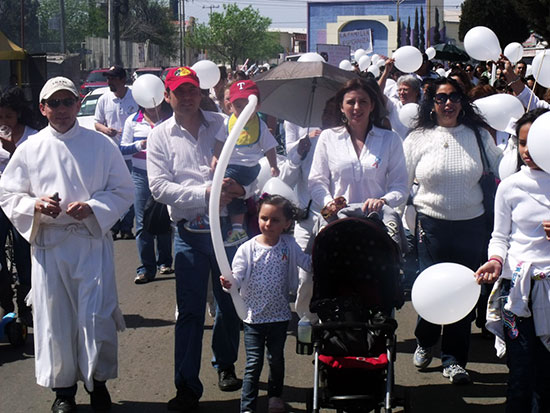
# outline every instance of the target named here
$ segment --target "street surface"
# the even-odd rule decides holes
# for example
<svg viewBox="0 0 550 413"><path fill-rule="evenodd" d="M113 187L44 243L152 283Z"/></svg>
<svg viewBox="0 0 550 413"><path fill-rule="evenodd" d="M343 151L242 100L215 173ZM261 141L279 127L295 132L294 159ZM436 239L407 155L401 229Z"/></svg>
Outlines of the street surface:
<svg viewBox="0 0 550 413"><path fill-rule="evenodd" d="M173 380L173 340L175 301L175 275L161 276L149 284L135 285L133 280L138 263L135 240L117 240L115 245L118 291L121 306L128 329L119 335L119 379L107 382L114 405L112 412L142 413L166 411L166 402L175 395ZM412 411L416 413L444 412L449 413L495 413L504 411L507 370L503 360L496 359L492 340L483 339L474 324L468 369L475 384L464 386L454 386L442 376L440 359L435 357L427 371L419 374L412 364L412 355L416 347L413 333L416 317L412 304L408 302L396 315L399 324L396 369L397 395L408 389L412 400ZM32 329L24 348L14 349L6 342L0 342L0 413L49 412L55 395L51 390L39 387L35 382L32 337ZM286 345L286 372L284 397L289 412L305 412L305 390L311 388L313 381L312 357L297 355L295 351L296 320L292 321ZM207 313L206 319L201 376L204 386L204 393L200 406L200 413L238 412L240 392L223 393L217 388L217 375L210 363L211 352L210 347L212 319ZM261 381L259 412L267 412L266 384L267 380L267 365L265 365ZM88 396L79 382L77 401L81 413L91 412ZM237 374L241 379L245 361L244 348L241 340L240 356L236 366Z"/></svg>

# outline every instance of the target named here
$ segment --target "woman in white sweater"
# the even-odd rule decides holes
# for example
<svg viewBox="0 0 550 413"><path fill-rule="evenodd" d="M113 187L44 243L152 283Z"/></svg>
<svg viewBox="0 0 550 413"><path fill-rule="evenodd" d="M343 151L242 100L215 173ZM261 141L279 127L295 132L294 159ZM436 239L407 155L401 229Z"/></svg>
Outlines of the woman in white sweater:
<svg viewBox="0 0 550 413"><path fill-rule="evenodd" d="M550 269L550 175L540 169L532 159L527 146L529 129L537 117L548 110L537 109L523 115L517 122L518 149L523 165L520 171L503 180L497 191L495 202L495 225L489 245L489 260L475 272L479 282L495 283L489 305L487 326L496 336L497 355L501 356L506 352L509 371L506 407L506 413L525 412L550 412L550 280L548 276Z"/></svg>
<svg viewBox="0 0 550 413"><path fill-rule="evenodd" d="M497 174L501 153L484 127L484 121L476 112L458 84L452 79L442 78L435 81L427 90L421 104L417 126L404 142L404 147L410 187L416 179L419 188L412 201L417 211L417 234L419 265L421 271L434 264L442 262L455 262L466 266L475 271L483 260L487 239L486 219L484 213L482 188L478 184L484 170L478 141L481 141L492 172ZM472 316L468 315L456 323L444 326L441 350L443 373L454 384L470 383L470 379L465 367L467 363ZM418 369L425 369L432 360L431 347L436 344L441 334L441 327L419 318L415 333L418 345L412 360Z"/></svg>

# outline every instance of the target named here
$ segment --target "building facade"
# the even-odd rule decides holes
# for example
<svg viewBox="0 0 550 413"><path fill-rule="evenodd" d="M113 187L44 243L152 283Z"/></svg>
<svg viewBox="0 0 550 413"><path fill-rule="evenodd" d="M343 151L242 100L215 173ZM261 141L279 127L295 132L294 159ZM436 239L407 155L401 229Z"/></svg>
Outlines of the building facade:
<svg viewBox="0 0 550 413"><path fill-rule="evenodd" d="M313 52L317 51L317 44L346 44L350 46L352 52L359 48L363 48L369 53L375 53L386 56L391 56L392 52L402 45L413 45L422 50L434 44L445 43L446 39L444 16L444 0L374 0L352 1L325 1L308 1L307 9L308 50Z"/></svg>

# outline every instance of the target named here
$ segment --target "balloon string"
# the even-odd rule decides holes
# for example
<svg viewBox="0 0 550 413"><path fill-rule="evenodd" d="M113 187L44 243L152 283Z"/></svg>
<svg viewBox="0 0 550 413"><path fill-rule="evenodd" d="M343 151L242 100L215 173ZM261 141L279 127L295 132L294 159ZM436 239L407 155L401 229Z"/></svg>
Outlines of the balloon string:
<svg viewBox="0 0 550 413"><path fill-rule="evenodd" d="M537 83L537 79L538 79L542 68L544 59L546 56L546 51L544 51L541 60L541 62L538 68L534 83L532 87L530 96L527 108L527 112L529 112L531 104L533 99L534 91L536 87Z"/></svg>

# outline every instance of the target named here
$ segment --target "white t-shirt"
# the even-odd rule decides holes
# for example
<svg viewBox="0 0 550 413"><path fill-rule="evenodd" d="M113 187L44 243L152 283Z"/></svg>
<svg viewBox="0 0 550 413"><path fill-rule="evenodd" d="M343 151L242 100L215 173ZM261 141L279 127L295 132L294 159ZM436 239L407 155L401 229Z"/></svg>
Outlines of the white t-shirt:
<svg viewBox="0 0 550 413"><path fill-rule="evenodd" d="M118 146L120 143L124 124L127 118L138 110L138 106L133 97L131 89L128 88L126 93L123 98L118 98L113 91L109 91L102 95L98 100L95 111L95 122L99 123L111 128L118 130L119 132L113 139Z"/></svg>

